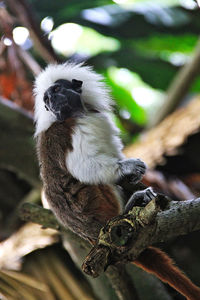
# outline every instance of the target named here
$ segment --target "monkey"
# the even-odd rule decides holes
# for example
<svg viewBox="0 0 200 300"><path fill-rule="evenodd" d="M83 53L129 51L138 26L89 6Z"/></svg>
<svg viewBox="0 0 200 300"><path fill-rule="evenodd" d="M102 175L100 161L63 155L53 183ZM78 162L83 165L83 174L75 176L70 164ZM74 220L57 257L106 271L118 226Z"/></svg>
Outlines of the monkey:
<svg viewBox="0 0 200 300"><path fill-rule="evenodd" d="M147 166L139 159L135 158L126 159L122 151L123 147L118 130L111 117L113 110L113 102L101 75L97 74L91 67L70 62L63 64L55 64L49 65L36 77L34 90L35 100L35 112L34 116L36 128L35 133L37 152L40 168L40 172L45 195L50 207L60 223L69 228L83 238L94 244L98 237L99 232L109 219L121 213L126 212L131 209L133 205L144 205L154 197L155 193L151 188L140 185ZM162 251L153 247L149 247L133 262L147 271L156 275L162 280L169 284L189 299L193 300L200 299L200 289L196 286L176 267L171 259ZM123 188L123 182L128 180L133 188L131 192Z"/></svg>

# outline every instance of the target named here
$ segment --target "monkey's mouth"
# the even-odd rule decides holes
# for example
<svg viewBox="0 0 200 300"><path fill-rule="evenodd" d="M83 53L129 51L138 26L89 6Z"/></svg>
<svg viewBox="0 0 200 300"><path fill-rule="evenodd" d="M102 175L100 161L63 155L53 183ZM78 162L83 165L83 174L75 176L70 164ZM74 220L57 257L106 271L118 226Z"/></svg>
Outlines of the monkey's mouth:
<svg viewBox="0 0 200 300"><path fill-rule="evenodd" d="M73 97L67 97L61 94L56 94L58 95L45 95L44 99L45 105L46 110L50 111L56 118L57 121L61 122L71 117L75 117L79 116L83 113L84 109L79 95L73 95Z"/></svg>
<svg viewBox="0 0 200 300"><path fill-rule="evenodd" d="M68 102L68 101L63 102L57 101L56 101L55 97L48 97L48 99L45 103L45 108L49 111L55 116L57 121L63 121L68 118L72 116L72 107Z"/></svg>
<svg viewBox="0 0 200 300"><path fill-rule="evenodd" d="M61 122L67 119L68 118L73 116L73 110L71 106L67 103L66 104L56 105L56 106L51 108L52 113L56 116L57 121L60 121Z"/></svg>

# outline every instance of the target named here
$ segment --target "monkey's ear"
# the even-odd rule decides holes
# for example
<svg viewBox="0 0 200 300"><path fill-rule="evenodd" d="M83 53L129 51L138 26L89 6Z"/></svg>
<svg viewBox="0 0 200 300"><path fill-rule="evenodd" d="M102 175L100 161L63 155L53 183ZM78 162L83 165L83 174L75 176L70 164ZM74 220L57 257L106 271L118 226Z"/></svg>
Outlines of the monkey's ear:
<svg viewBox="0 0 200 300"><path fill-rule="evenodd" d="M72 80L72 88L79 93L83 92L82 91L81 89L83 82L79 80L73 79Z"/></svg>

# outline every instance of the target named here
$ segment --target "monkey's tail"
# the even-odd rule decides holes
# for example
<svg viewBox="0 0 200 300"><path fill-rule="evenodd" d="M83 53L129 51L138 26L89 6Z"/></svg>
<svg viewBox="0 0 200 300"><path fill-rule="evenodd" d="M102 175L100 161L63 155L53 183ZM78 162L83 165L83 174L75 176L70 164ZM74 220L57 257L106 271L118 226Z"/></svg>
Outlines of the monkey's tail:
<svg viewBox="0 0 200 300"><path fill-rule="evenodd" d="M173 260L166 254L158 248L150 247L145 249L133 263L150 273L155 275L164 282L168 283L171 286L183 295L189 300L200 300L200 288L193 284L190 279L179 270L174 264Z"/></svg>

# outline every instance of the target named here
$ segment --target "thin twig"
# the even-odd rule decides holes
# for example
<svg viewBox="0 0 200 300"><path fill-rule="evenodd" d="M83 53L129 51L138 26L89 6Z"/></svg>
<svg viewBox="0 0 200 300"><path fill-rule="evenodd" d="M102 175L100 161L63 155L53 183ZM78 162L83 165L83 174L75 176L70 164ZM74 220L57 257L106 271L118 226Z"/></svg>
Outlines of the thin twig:
<svg viewBox="0 0 200 300"><path fill-rule="evenodd" d="M47 37L41 30L38 22L35 21L36 18L33 13L34 10L31 7L30 3L28 3L24 0L6 0L6 2L10 10L18 19L21 23L23 25L29 29L30 33L36 47L44 59L48 62L55 62L60 61L58 57L55 53Z"/></svg>
<svg viewBox="0 0 200 300"><path fill-rule="evenodd" d="M24 50L20 47L17 47L17 50L19 55L24 62L28 67L32 73L33 73L35 77L36 76L41 72L41 68L39 64L36 61L31 55L30 53Z"/></svg>
<svg viewBox="0 0 200 300"><path fill-rule="evenodd" d="M193 54L191 58L180 70L170 85L167 92L165 100L162 106L154 117L154 118L150 124L149 127L153 127L160 123L164 118L174 110L183 99L184 97L187 93L191 85L195 79L200 73L200 39L199 39Z"/></svg>

